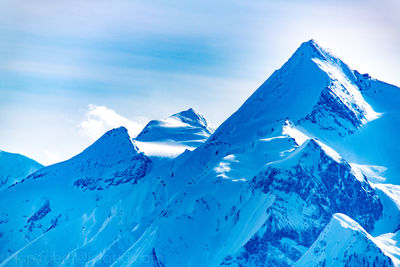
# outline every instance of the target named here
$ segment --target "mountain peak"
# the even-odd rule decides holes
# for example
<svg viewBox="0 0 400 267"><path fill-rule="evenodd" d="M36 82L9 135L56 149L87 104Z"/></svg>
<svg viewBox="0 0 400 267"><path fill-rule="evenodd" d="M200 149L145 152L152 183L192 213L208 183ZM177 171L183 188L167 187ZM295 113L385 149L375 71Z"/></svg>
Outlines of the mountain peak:
<svg viewBox="0 0 400 267"><path fill-rule="evenodd" d="M177 114L187 115L189 116L194 115L198 115L198 114L191 106L189 109L176 113Z"/></svg>
<svg viewBox="0 0 400 267"><path fill-rule="evenodd" d="M184 152L186 149L193 150L208 139L212 132L212 130L208 125L206 119L192 108L174 114L163 120L154 120L150 121L134 140L135 144L139 147L140 151L144 152L147 156L157 156L173 158Z"/></svg>
<svg viewBox="0 0 400 267"><path fill-rule="evenodd" d="M336 59L328 50L322 47L313 39L310 40L302 43L293 55L289 62L294 60L292 59L294 58L305 58L310 59L314 58L327 59Z"/></svg>
<svg viewBox="0 0 400 267"><path fill-rule="evenodd" d="M171 118L175 118L181 120L182 122L201 127L207 130L208 131L210 130L207 123L206 119L200 114L196 112L193 108L190 108L188 109L172 115Z"/></svg>
<svg viewBox="0 0 400 267"><path fill-rule="evenodd" d="M303 256L294 266L345 266L358 266L362 265L367 266L393 266L393 256L387 251L384 246L373 237L367 233L361 225L345 214L337 213L333 215L331 220L319 237Z"/></svg>
<svg viewBox="0 0 400 267"><path fill-rule="evenodd" d="M316 39L311 39L305 42L303 43L316 44L317 44L315 40Z"/></svg>
<svg viewBox="0 0 400 267"><path fill-rule="evenodd" d="M314 48L319 49L321 48L317 42L313 39L309 39L311 40L306 41L301 44L301 46L309 46Z"/></svg>
<svg viewBox="0 0 400 267"><path fill-rule="evenodd" d="M117 128L114 128L106 132L101 138L105 138L116 137L126 138L130 139L128 132L128 131L125 127L121 126Z"/></svg>
<svg viewBox="0 0 400 267"><path fill-rule="evenodd" d="M89 153L96 153L94 154L101 153L99 154L105 153L109 154L110 150L116 153L122 152L127 153L134 153L134 154L138 153L137 147L133 144L126 128L122 126L121 127L115 128L108 131L104 134L96 141L93 144L83 151L80 155L85 155Z"/></svg>
<svg viewBox="0 0 400 267"><path fill-rule="evenodd" d="M39 178L45 179L45 177L64 176L66 182L72 182L73 185L84 190L102 190L118 184L139 180L146 174L150 166L150 161L145 155L141 154L136 146L132 141L125 127L119 127L108 131L91 145L79 154L70 159L41 169L26 178L32 180Z"/></svg>
<svg viewBox="0 0 400 267"><path fill-rule="evenodd" d="M187 119L196 120L197 120L202 116L196 112L193 108L190 108L188 109L174 114L170 117L177 117L182 118L182 117Z"/></svg>
<svg viewBox="0 0 400 267"><path fill-rule="evenodd" d="M238 110L219 127L210 139L212 142L216 140L233 143L240 137L246 136L245 140L255 138L261 133L268 131L266 127L287 117L296 124L317 131L325 131L340 136L344 136L354 134L365 124L379 117L379 115L364 98L354 80L354 73L347 65L313 40L309 40L301 45L286 63L269 77Z"/></svg>
<svg viewBox="0 0 400 267"><path fill-rule="evenodd" d="M107 142L107 143L111 141L111 142L116 143L114 142L129 144L131 139L126 128L122 126L120 127L111 129L101 136L93 145L99 144L102 143Z"/></svg>

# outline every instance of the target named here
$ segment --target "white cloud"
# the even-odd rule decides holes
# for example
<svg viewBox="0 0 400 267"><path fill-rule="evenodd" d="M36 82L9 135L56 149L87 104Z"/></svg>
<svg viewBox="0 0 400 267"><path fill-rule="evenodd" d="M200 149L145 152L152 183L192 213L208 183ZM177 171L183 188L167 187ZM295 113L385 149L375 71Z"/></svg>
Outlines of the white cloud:
<svg viewBox="0 0 400 267"><path fill-rule="evenodd" d="M104 106L99 106L91 104L88 106L88 110L86 114L86 118L81 122L79 126L81 134L95 140L105 133L107 131L113 128L124 126L128 131L130 136L135 137L142 130L146 123L146 119L142 117L138 118L134 121L126 118L120 115L113 110L108 108Z"/></svg>

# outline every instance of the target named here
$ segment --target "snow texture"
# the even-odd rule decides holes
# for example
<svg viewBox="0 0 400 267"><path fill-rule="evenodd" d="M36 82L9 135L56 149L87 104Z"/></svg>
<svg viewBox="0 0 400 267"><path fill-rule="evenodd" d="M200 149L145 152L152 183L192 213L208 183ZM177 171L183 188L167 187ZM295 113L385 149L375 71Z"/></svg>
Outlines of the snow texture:
<svg viewBox="0 0 400 267"><path fill-rule="evenodd" d="M123 127L111 130L82 152L69 160L36 170L16 174L11 186L0 191L0 266L267 266L399 266L400 192L398 179L400 171L398 137L400 89L354 71L334 55L311 40L302 44L283 67L274 72L235 113L213 132L203 116L191 109L177 113L163 120L151 121L134 140ZM6 165L1 173L15 173L12 168Z"/></svg>

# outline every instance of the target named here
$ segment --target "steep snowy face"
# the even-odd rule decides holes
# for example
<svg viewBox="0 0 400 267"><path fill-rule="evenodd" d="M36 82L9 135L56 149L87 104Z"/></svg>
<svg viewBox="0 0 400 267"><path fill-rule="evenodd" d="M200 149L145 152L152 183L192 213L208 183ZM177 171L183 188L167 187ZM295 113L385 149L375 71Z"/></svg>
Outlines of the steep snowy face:
<svg viewBox="0 0 400 267"><path fill-rule="evenodd" d="M383 212L382 216L375 224L373 232L370 232L371 235L376 236L388 233L392 233L396 232L400 230L400 185L384 184L377 184L371 183L372 187L374 188L380 199L383 206ZM399 251L400 254L400 248Z"/></svg>
<svg viewBox="0 0 400 267"><path fill-rule="evenodd" d="M295 151L283 160L267 164L266 169L253 178L252 183L254 184L253 193L260 190L269 197L273 199L273 203L266 209L267 218L255 235L249 240L241 251L235 256L238 262L244 265L262 266L267 263L273 262L275 266L283 266L290 265L299 259L306 248L312 244L329 221L332 215L337 212L345 213L353 217L368 230L372 230L375 222L382 216L382 205L377 195L366 180L356 174L349 164L339 157L331 154L329 150L311 139L307 141Z"/></svg>
<svg viewBox="0 0 400 267"><path fill-rule="evenodd" d="M329 77L330 81L326 88L322 91L317 104L313 108L311 113L307 114L306 119L317 125L322 129L331 130L336 130L341 135L351 134L359 127L370 121L377 119L379 116L365 100L360 91L360 89L357 85L355 74L340 59L336 58L327 52L321 52L322 57L312 57L312 61L316 63L320 69L324 71ZM318 45L314 43L315 48L321 50Z"/></svg>
<svg viewBox="0 0 400 267"><path fill-rule="evenodd" d="M226 121L217 130L210 140L222 140L232 143L239 139L248 138L252 139L257 131L262 131L263 126L287 118L297 124L308 124L319 129L330 130L341 136L353 133L360 127L369 121L374 120L379 116L364 99L357 86L355 77L352 70L340 60L311 40L302 44L288 61L279 70L275 71L267 81L258 88L256 92Z"/></svg>
<svg viewBox="0 0 400 267"><path fill-rule="evenodd" d="M190 109L177 113L164 120L151 120L142 131L135 139L135 143L147 156L157 156L176 157L187 149L191 151L206 141L212 132L212 129L209 127L205 118L190 108Z"/></svg>
<svg viewBox="0 0 400 267"><path fill-rule="evenodd" d="M399 184L400 160L398 156L400 152L397 133L400 122L400 106L397 101L400 97L400 88L385 83L372 78L367 74L362 74L349 68L345 63L317 44L313 40L302 44L288 61L265 82L256 91L240 108L217 129L207 142L208 146L220 146L219 153L224 154L229 154L247 145L261 138L265 138L271 130L271 126L278 121L289 119L294 125L299 126L311 137L319 139L345 157L349 162L353 162L363 165L364 169L386 170L373 175L394 184Z"/></svg>
<svg viewBox="0 0 400 267"><path fill-rule="evenodd" d="M107 132L93 144L82 152L69 160L48 167L38 171L27 177L26 180L35 179L42 179L46 177L52 177L52 179L62 179L66 182L71 183L82 190L102 190L122 183L133 182L144 177L149 170L150 166L150 160L145 156L139 152L137 148L131 141L126 128L120 127Z"/></svg>
<svg viewBox="0 0 400 267"><path fill-rule="evenodd" d="M381 245L379 241L366 232L358 223L349 217L343 214L338 213L333 215L332 219L318 238L310 248L294 266L398 266L399 262L385 247Z"/></svg>
<svg viewBox="0 0 400 267"><path fill-rule="evenodd" d="M151 162L148 158L138 151L131 141L126 129L122 127L110 131L81 153L67 161L40 169L23 180L4 191L0 195L0 203L3 203L0 213L0 262L5 264L9 262L10 266L24 264L34 266L42 266L51 262L55 265L65 264L70 265L78 265L91 260L107 246L113 243L119 248L110 248L112 256L116 257L129 238L119 241L125 231L129 234L140 220L141 227L146 227L146 214L151 213L153 205L151 192L153 188L152 184L143 183L139 186L144 177L149 171ZM137 232L131 235L137 236Z"/></svg>
<svg viewBox="0 0 400 267"><path fill-rule="evenodd" d="M288 120L269 125L268 135L249 144L236 153L227 155L219 153L225 149L232 152L231 147L223 143L207 143L194 151L178 158L176 165L170 172L170 177L166 179L165 194L173 197L162 213L163 217L153 245L159 258L165 266L174 266L186 263L195 266L203 266L211 262L218 265L264 266L268 263L277 266L288 266L297 261L315 240L336 212L345 212L356 218L367 230L372 230L376 221L382 216L382 205L378 197L365 178L329 147L314 140L307 140L307 136L299 131ZM170 229L174 229L174 235L167 234ZM302 144L299 148L296 143Z"/></svg>
<svg viewBox="0 0 400 267"><path fill-rule="evenodd" d="M29 158L19 154L11 153L0 150L0 190L4 190L13 184L20 181L30 174L43 167L41 164Z"/></svg>
<svg viewBox="0 0 400 267"><path fill-rule="evenodd" d="M365 230L380 236L375 239L385 251L395 251L391 255L399 255L397 234L382 234L388 231L398 231L398 188L394 186L370 185L359 164L349 164L346 157L328 142L333 135L341 141L345 136L355 136L387 117L386 114L374 121L379 116L368 104L378 88L374 82L348 69L346 65L311 41L303 44L288 62L260 87L249 100L208 139L211 132L204 118L190 109L163 120L150 122L136 140L131 140L124 128L115 129L107 133L90 147L70 160L39 170L0 194L0 203L13 203L0 208L0 264L12 266L32 258L32 265L127 266L266 266L289 266L295 264L315 244L335 213L345 213L359 223L357 227L349 220L345 220L355 234L366 237ZM350 251L340 255L345 262L358 263L358 253ZM374 107L386 107L384 99L389 95L387 89L372 103ZM368 238L360 248L375 252ZM383 258L378 257L376 263L391 264ZM31 255L38 255L45 262L39 262ZM363 88L364 98L354 86ZM392 110L396 110L396 101L391 101ZM319 243L318 247L326 245L328 241Z"/></svg>
<svg viewBox="0 0 400 267"><path fill-rule="evenodd" d="M400 88L377 80L372 78L367 74L362 75L355 70L356 82L365 99L381 114L380 118L370 123L355 134L348 136L344 139L334 139L330 137L326 142L330 142L335 149L342 154L347 156L350 160L364 165L363 169L370 173L375 172L375 175L371 175L375 182L381 182L386 178L388 183L396 184L400 184L400 159L398 156L400 152L400 147L398 144L398 134L400 122L400 107L399 103L400 95ZM321 139L325 136L321 135ZM328 139L326 135L325 139Z"/></svg>

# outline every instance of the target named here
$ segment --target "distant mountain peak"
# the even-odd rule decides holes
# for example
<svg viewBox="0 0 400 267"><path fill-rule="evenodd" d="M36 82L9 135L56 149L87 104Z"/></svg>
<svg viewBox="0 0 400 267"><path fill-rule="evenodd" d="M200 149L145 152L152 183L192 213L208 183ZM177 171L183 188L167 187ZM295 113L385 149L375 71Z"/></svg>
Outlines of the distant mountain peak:
<svg viewBox="0 0 400 267"><path fill-rule="evenodd" d="M101 137L85 150L81 153L84 154L89 153L92 151L110 153L110 151L123 151L131 153L137 153L138 151L137 147L133 144L126 128L121 126L122 127L115 128L108 131L104 134Z"/></svg>
<svg viewBox="0 0 400 267"><path fill-rule="evenodd" d="M174 114L163 120L151 120L133 141L139 148L143 152L147 155L173 158L184 152L186 149L193 150L207 140L213 131L209 126L205 118L200 114L196 112L192 107L188 109Z"/></svg>
<svg viewBox="0 0 400 267"><path fill-rule="evenodd" d="M206 120L202 115L197 112L192 108L190 108L188 109L172 115L170 118L176 118L182 121L182 122L201 127L210 132L210 130L208 124Z"/></svg>
<svg viewBox="0 0 400 267"><path fill-rule="evenodd" d="M197 120L201 117L193 108L190 108L188 109L174 114L170 117L183 117L188 119Z"/></svg>
<svg viewBox="0 0 400 267"><path fill-rule="evenodd" d="M115 137L126 138L130 139L130 137L128 133L128 131L125 127L121 126L122 127L114 128L106 132L101 138L110 138Z"/></svg>
<svg viewBox="0 0 400 267"><path fill-rule="evenodd" d="M64 176L67 181L72 180L73 185L84 190L102 190L122 183L135 182L145 176L150 168L150 160L144 155L138 149L132 141L125 127L119 127L108 131L90 146L79 154L66 161L55 164L42 169L30 175L26 179L35 180L33 179L57 176Z"/></svg>
<svg viewBox="0 0 400 267"><path fill-rule="evenodd" d="M180 138L179 137L179 141L181 138L186 139L182 131L189 128L197 128L204 133L200 134L203 136L207 135L207 137L211 134L212 130L209 126L205 118L200 114L196 112L193 108L189 108L189 109L176 113L163 120L154 120L150 121L142 131L136 138L136 140L143 141L161 141L170 139L175 141L174 135L178 134ZM171 130L167 131L170 133L161 134L160 129L167 129L175 129L172 133ZM158 130L156 131L158 132L157 136L153 136L153 128ZM194 130L190 130L191 133ZM190 138L187 140L191 140ZM195 138L198 139L198 137Z"/></svg>
<svg viewBox="0 0 400 267"><path fill-rule="evenodd" d="M186 110L179 112L173 115L177 115L178 114L191 116L193 115L198 116L198 113L191 107Z"/></svg>

